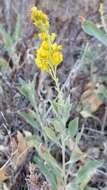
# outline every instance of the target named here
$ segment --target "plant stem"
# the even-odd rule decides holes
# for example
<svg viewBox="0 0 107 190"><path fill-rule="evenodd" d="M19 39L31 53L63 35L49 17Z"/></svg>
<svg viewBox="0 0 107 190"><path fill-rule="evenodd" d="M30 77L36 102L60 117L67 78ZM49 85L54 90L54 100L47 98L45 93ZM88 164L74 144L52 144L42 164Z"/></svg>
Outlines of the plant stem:
<svg viewBox="0 0 107 190"><path fill-rule="evenodd" d="M62 143L62 160L63 168L63 172L64 186L64 190L66 190L66 176L65 163L65 144L64 137L63 134L61 139Z"/></svg>

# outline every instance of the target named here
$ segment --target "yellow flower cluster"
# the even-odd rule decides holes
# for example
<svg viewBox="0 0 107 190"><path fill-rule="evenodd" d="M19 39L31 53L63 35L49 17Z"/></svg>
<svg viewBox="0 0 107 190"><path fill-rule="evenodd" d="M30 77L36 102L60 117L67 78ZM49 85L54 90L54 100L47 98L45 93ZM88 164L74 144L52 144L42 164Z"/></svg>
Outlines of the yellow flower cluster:
<svg viewBox="0 0 107 190"><path fill-rule="evenodd" d="M41 46L37 51L37 56L35 60L36 63L40 69L45 71L49 72L52 67L55 67L62 62L63 58L62 51L61 53L62 47L63 46L56 44L58 43L52 43L53 39L53 35L54 37L53 33L52 35L47 34L46 36L46 34L44 35L40 34L41 37L43 41L42 42Z"/></svg>
<svg viewBox="0 0 107 190"><path fill-rule="evenodd" d="M54 42L56 37L56 34L54 33L49 34L49 23L47 15L43 13L43 12L39 10L35 7L33 7L32 10L32 19L35 25L39 28L41 32L39 34L39 38L40 38L42 42L41 43L41 47L37 50L36 54L36 58L35 61L39 68L44 71L51 73L51 71L55 69L55 67L63 61L62 46Z"/></svg>
<svg viewBox="0 0 107 190"><path fill-rule="evenodd" d="M36 7L32 7L32 12L31 16L32 20L37 27L42 31L47 31L49 28L49 20L47 15L40 10L39 11Z"/></svg>
<svg viewBox="0 0 107 190"><path fill-rule="evenodd" d="M49 38L52 43L53 43L56 37L56 34L55 33L51 33L51 35L48 34L44 32L40 33L39 32L39 36L42 41L45 40L47 41Z"/></svg>

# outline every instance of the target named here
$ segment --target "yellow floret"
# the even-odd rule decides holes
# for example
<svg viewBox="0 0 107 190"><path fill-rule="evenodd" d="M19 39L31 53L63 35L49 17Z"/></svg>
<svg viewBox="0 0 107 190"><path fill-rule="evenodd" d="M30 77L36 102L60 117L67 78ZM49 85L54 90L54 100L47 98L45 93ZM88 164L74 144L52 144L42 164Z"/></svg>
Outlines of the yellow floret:
<svg viewBox="0 0 107 190"><path fill-rule="evenodd" d="M43 32L41 33L39 33L39 35L40 39L44 41L45 40L46 41L50 39L51 42L53 43L56 37L56 34L55 33L51 33L51 35L47 34L49 33Z"/></svg>
<svg viewBox="0 0 107 190"><path fill-rule="evenodd" d="M41 47L47 50L49 50L49 43L47 41L43 41Z"/></svg>
<svg viewBox="0 0 107 190"><path fill-rule="evenodd" d="M50 37L51 39L52 44L56 38L57 34L56 36L56 33L51 33Z"/></svg>
<svg viewBox="0 0 107 190"><path fill-rule="evenodd" d="M36 63L41 70L46 71L48 72L49 70L49 68L55 67L60 64L63 60L63 55L61 51L62 47L63 46L61 46L56 43L52 44L48 43L48 41L43 41L40 48L37 51L37 55L36 53L37 58L36 59Z"/></svg>
<svg viewBox="0 0 107 190"><path fill-rule="evenodd" d="M53 51L61 51L62 50L62 46L57 44L58 43L54 43L52 46Z"/></svg>
<svg viewBox="0 0 107 190"><path fill-rule="evenodd" d="M52 54L54 55L52 57L53 61L53 65L55 65L55 66L59 64L63 61L63 54L60 52L56 52Z"/></svg>
<svg viewBox="0 0 107 190"><path fill-rule="evenodd" d="M49 20L47 15L40 10L37 9L37 7L33 7L32 9L32 13L31 16L32 20L37 27L42 31L45 31L49 29Z"/></svg>
<svg viewBox="0 0 107 190"><path fill-rule="evenodd" d="M49 72L48 71L48 61L41 60L37 58L36 57L35 62L39 68L43 71Z"/></svg>
<svg viewBox="0 0 107 190"><path fill-rule="evenodd" d="M38 56L42 59L49 59L49 51L46 50L41 47L41 48L37 50L37 56Z"/></svg>
<svg viewBox="0 0 107 190"><path fill-rule="evenodd" d="M40 39L44 41L44 40L48 40L49 36L46 32L41 32L43 33L39 33L39 35Z"/></svg>
<svg viewBox="0 0 107 190"><path fill-rule="evenodd" d="M40 69L44 71L49 72L53 71L57 65L61 63L63 61L62 46L57 44L58 43L54 43L56 36L56 34L54 33L49 34L49 23L48 16L46 14L39 10L35 7L33 7L32 10L32 19L34 23L40 30L39 36L42 42L40 47L37 51L36 53L36 57L35 61L37 65Z"/></svg>

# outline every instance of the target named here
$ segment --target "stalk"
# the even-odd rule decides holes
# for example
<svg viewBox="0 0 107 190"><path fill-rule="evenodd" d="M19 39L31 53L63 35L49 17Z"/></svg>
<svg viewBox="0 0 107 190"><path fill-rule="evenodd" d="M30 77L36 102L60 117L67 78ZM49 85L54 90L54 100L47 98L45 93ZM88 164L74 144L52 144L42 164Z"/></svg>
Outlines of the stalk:
<svg viewBox="0 0 107 190"><path fill-rule="evenodd" d="M65 161L65 144L64 137L63 134L61 139L62 143L62 163L63 167L62 165L63 169L63 173L64 185L64 190L66 190L66 174Z"/></svg>

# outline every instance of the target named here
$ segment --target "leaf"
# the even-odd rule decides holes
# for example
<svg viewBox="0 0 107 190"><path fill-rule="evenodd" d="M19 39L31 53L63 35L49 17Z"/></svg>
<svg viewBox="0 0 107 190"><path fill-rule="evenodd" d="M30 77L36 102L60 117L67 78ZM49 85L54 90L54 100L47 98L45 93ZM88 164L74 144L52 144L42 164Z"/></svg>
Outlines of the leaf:
<svg viewBox="0 0 107 190"><path fill-rule="evenodd" d="M80 133L79 131L76 137L76 144L79 144L84 131L84 126L83 126L80 131Z"/></svg>
<svg viewBox="0 0 107 190"><path fill-rule="evenodd" d="M58 120L59 122L60 120L60 122L63 128L64 126L65 128L65 125L68 119L70 112L71 108L70 99L69 97L65 100L64 98L60 98L56 103L56 101L52 103L53 109L53 111L55 115Z"/></svg>
<svg viewBox="0 0 107 190"><path fill-rule="evenodd" d="M81 152L81 149L80 151L78 147L76 148L75 148L71 154L70 160L67 162L66 163L67 166L69 164L71 168L73 165L73 164L80 160L83 160L85 158L85 154Z"/></svg>
<svg viewBox="0 0 107 190"><path fill-rule="evenodd" d="M90 35L94 37L106 46L107 46L107 37L106 33L95 25L92 21L86 20L82 23L82 27L85 33L88 33L86 34Z"/></svg>
<svg viewBox="0 0 107 190"><path fill-rule="evenodd" d="M4 43L5 49L9 52L11 52L13 44L13 41L11 36L10 33L9 33L5 30L6 29L1 26L0 27L0 32L2 35Z"/></svg>
<svg viewBox="0 0 107 190"><path fill-rule="evenodd" d="M107 89L102 83L101 86L100 84L96 90L96 93L98 97L101 101L104 101L105 98L107 98Z"/></svg>
<svg viewBox="0 0 107 190"><path fill-rule="evenodd" d="M54 142L58 144L59 143L56 135L53 129L49 128L50 127L45 127L44 130L48 138L52 140Z"/></svg>
<svg viewBox="0 0 107 190"><path fill-rule="evenodd" d="M67 186L67 190L81 190L79 186L79 185L76 184L72 182L73 183L69 183Z"/></svg>
<svg viewBox="0 0 107 190"><path fill-rule="evenodd" d="M72 152L70 160L71 160L72 164L78 161L78 160L82 160L85 156L85 155L77 146L73 152Z"/></svg>
<svg viewBox="0 0 107 190"><path fill-rule="evenodd" d="M25 119L25 121L29 124L34 128L38 128L40 126L36 119L36 113L30 110L27 114L27 112L19 112L18 114Z"/></svg>
<svg viewBox="0 0 107 190"><path fill-rule="evenodd" d="M36 156L35 155L34 160L38 166L40 170L46 178L50 183L52 187L52 190L57 190L57 175L54 174L54 169L51 165L51 169L50 166L43 161L40 157Z"/></svg>
<svg viewBox="0 0 107 190"><path fill-rule="evenodd" d="M21 85L20 89L19 89L22 94L30 101L33 107L36 107L34 106L38 107L37 106L35 99L35 80L33 80L33 81L28 83L23 80L20 80Z"/></svg>
<svg viewBox="0 0 107 190"><path fill-rule="evenodd" d="M78 124L79 118L78 117L69 122L68 127L68 131L69 135L73 138L76 134L78 129Z"/></svg>
<svg viewBox="0 0 107 190"><path fill-rule="evenodd" d="M40 157L48 163L51 163L56 171L59 173L62 172L61 168L55 159L50 153L47 147L42 143L40 138L38 137L35 138L35 136L33 137L32 135L32 138L29 138L27 139L31 145L35 147Z"/></svg>
<svg viewBox="0 0 107 190"><path fill-rule="evenodd" d="M49 180L54 188L53 189L54 190L55 187L56 190L57 179L61 179L58 181L62 181L62 171L60 167L54 158L49 152L46 146L43 145L39 140L39 139L34 137L34 138L35 139L31 138L31 143L34 147L35 146L36 149L39 155L39 159L37 156L34 158L39 167L41 172L43 172L43 173L48 179Z"/></svg>
<svg viewBox="0 0 107 190"><path fill-rule="evenodd" d="M85 165L81 167L75 180L75 183L80 185L80 189L83 190L84 190L84 189L88 183L91 179L93 175L96 171L97 168L100 167L101 167L102 163L101 161L95 160L89 160Z"/></svg>
<svg viewBox="0 0 107 190"><path fill-rule="evenodd" d="M53 118L51 122L57 132L59 132L63 131L63 128L60 121L59 122L58 118L54 118L54 120Z"/></svg>
<svg viewBox="0 0 107 190"><path fill-rule="evenodd" d="M89 187L87 187L86 190L99 190L97 188Z"/></svg>
<svg viewBox="0 0 107 190"><path fill-rule="evenodd" d="M3 72L7 70L8 69L9 71L9 64L8 63L5 59L1 58L0 59L0 72Z"/></svg>
<svg viewBox="0 0 107 190"><path fill-rule="evenodd" d="M19 15L17 18L16 27L15 25L15 30L12 37L13 37L14 42L15 44L20 37L21 33L21 19Z"/></svg>

